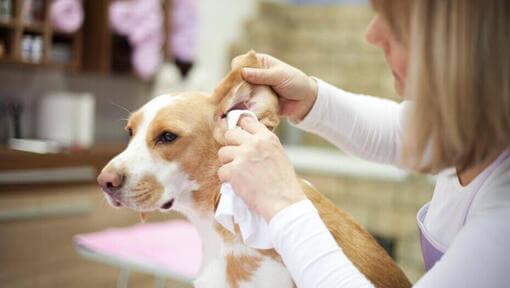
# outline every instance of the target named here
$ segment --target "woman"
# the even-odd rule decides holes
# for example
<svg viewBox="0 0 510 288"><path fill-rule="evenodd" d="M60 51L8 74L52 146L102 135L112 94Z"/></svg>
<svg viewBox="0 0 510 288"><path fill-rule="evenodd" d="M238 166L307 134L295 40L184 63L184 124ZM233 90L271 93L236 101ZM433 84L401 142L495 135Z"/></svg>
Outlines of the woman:
<svg viewBox="0 0 510 288"><path fill-rule="evenodd" d="M318 79L308 77L302 72L268 55L259 55L266 69L245 69L242 76L251 83L269 85L280 95L281 114L288 117L298 127L324 137L345 151L369 160L411 168L421 172L439 173L432 201L419 211L418 216L423 256L428 272L416 283L416 287L509 287L510 281L510 167L510 65L510 0L371 0L377 14L366 31L366 40L382 49L395 78L395 91L405 99L401 104L368 96L356 95L340 90ZM275 246L299 287L372 287L350 262L324 226L312 204L306 198L296 182L294 169L277 139L261 124L247 117L239 121L244 130L231 130L226 133L228 144L219 151L220 160L224 163L219 172L220 179L231 183L235 191L254 209L268 221ZM299 227L313 226L323 229L311 237Z"/></svg>

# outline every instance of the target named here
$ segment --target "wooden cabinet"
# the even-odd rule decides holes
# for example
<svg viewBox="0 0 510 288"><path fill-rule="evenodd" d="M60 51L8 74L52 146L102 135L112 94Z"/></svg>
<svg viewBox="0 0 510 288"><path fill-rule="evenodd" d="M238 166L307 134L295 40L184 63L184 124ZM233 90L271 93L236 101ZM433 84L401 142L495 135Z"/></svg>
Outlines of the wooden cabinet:
<svg viewBox="0 0 510 288"><path fill-rule="evenodd" d="M12 4L10 20L0 19L0 57L0 65L12 64L33 67L56 68L75 71L84 71L97 73L132 74L131 62L131 47L125 37L115 34L110 27L109 14L109 6L115 0L82 0L85 18L82 28L75 33L67 33L53 29L50 20L50 5L53 0L31 0L35 1L42 1L44 12L41 19L28 22L23 20L23 12L25 0L10 0ZM42 40L42 53L40 61L27 60L23 55L23 40L26 36L37 37ZM173 55L169 52L170 40L169 33L171 24L170 17L172 0L161 0L161 8L164 14L164 22L165 38L163 48L165 60L171 60ZM64 45L70 48L71 60L65 63L53 61L52 54L55 49L59 49Z"/></svg>
<svg viewBox="0 0 510 288"><path fill-rule="evenodd" d="M39 67L49 67L62 68L72 70L77 70L81 68L82 34L81 29L74 33L68 33L53 29L50 20L50 5L53 0L33 0L40 4L40 12L36 13L38 17L31 17L27 20L25 9L28 2L24 0L10 0L9 11L4 11L5 15L0 18L0 43L2 47L3 53L0 53L0 64L12 64ZM62 52L68 55L64 61L62 57L54 56Z"/></svg>

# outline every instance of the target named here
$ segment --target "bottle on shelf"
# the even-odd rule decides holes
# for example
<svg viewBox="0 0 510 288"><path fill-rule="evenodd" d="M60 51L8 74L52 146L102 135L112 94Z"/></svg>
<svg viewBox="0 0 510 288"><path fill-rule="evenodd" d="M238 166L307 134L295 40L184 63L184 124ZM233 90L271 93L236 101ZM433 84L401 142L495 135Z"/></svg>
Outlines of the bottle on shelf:
<svg viewBox="0 0 510 288"><path fill-rule="evenodd" d="M30 62L31 58L31 54L32 44L33 39L31 35L24 35L22 40L21 51L21 58L23 62Z"/></svg>
<svg viewBox="0 0 510 288"><path fill-rule="evenodd" d="M36 63L40 63L42 59L43 49L43 41L42 36L34 36L32 40L30 52L30 58L31 62Z"/></svg>
<svg viewBox="0 0 510 288"><path fill-rule="evenodd" d="M33 18L33 0L24 0L23 3L22 18L25 23L32 23L34 19Z"/></svg>
<svg viewBox="0 0 510 288"><path fill-rule="evenodd" d="M0 21L4 21L7 22L11 20L12 16L12 0L0 0Z"/></svg>
<svg viewBox="0 0 510 288"><path fill-rule="evenodd" d="M32 17L33 21L38 22L42 22L44 17L43 18L44 12L44 0L31 0L33 1L32 8Z"/></svg>
<svg viewBox="0 0 510 288"><path fill-rule="evenodd" d="M68 63L72 61L72 48L70 44L65 43L53 42L50 57L52 62L55 63L64 64Z"/></svg>
<svg viewBox="0 0 510 288"><path fill-rule="evenodd" d="M22 17L25 23L41 22L45 19L43 19L44 11L44 0L24 0L23 4Z"/></svg>
<svg viewBox="0 0 510 288"><path fill-rule="evenodd" d="M42 59L43 53L43 40L41 35L30 35L28 34L23 36L21 48L22 49L21 54L22 62L40 63Z"/></svg>

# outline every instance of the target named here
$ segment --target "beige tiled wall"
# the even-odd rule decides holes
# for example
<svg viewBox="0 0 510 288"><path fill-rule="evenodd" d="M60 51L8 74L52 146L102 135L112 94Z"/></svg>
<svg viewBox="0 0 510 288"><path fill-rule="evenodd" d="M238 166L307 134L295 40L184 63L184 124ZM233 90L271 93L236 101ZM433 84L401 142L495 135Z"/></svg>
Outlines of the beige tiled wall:
<svg viewBox="0 0 510 288"><path fill-rule="evenodd" d="M387 67L383 55L379 49L366 42L364 34L367 26L374 15L370 7L366 5L308 6L294 6L268 3L261 1L257 16L246 23L242 38L237 41L232 48L232 57L252 49L270 54L300 68L309 75L313 75L323 79L344 89L359 93L364 93L391 98L396 98L393 88L393 82L391 72Z"/></svg>
<svg viewBox="0 0 510 288"><path fill-rule="evenodd" d="M301 5L295 6L269 3L262 1L255 17L246 23L242 37L232 45L231 52L232 57L246 52L251 49L272 55L302 70L309 75L315 76L348 91L394 99L398 99L393 89L393 77L385 62L382 52L377 48L365 41L365 30L374 14L370 7L366 5L341 5L311 6ZM304 144L316 146L329 146L326 141L310 134L303 134Z"/></svg>

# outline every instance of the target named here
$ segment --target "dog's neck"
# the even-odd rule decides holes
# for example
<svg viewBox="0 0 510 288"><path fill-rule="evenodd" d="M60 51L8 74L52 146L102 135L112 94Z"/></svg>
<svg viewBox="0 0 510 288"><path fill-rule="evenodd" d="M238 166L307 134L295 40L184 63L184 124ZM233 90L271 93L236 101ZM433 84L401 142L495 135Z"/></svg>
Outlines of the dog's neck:
<svg viewBox="0 0 510 288"><path fill-rule="evenodd" d="M195 171L197 175L201 175L194 180L199 184L199 188L188 195L189 199L185 201L186 205L180 205L175 207L177 211L183 214L194 225L203 241L202 245L203 251L203 265L207 265L212 260L221 257L235 249L237 254L240 250L251 249L243 244L238 228L235 235L221 226L215 219L214 215L220 199L220 193L221 183L218 178L217 173L220 166L219 161L216 156L214 160L204 162L199 171ZM242 246L246 248L239 248Z"/></svg>

